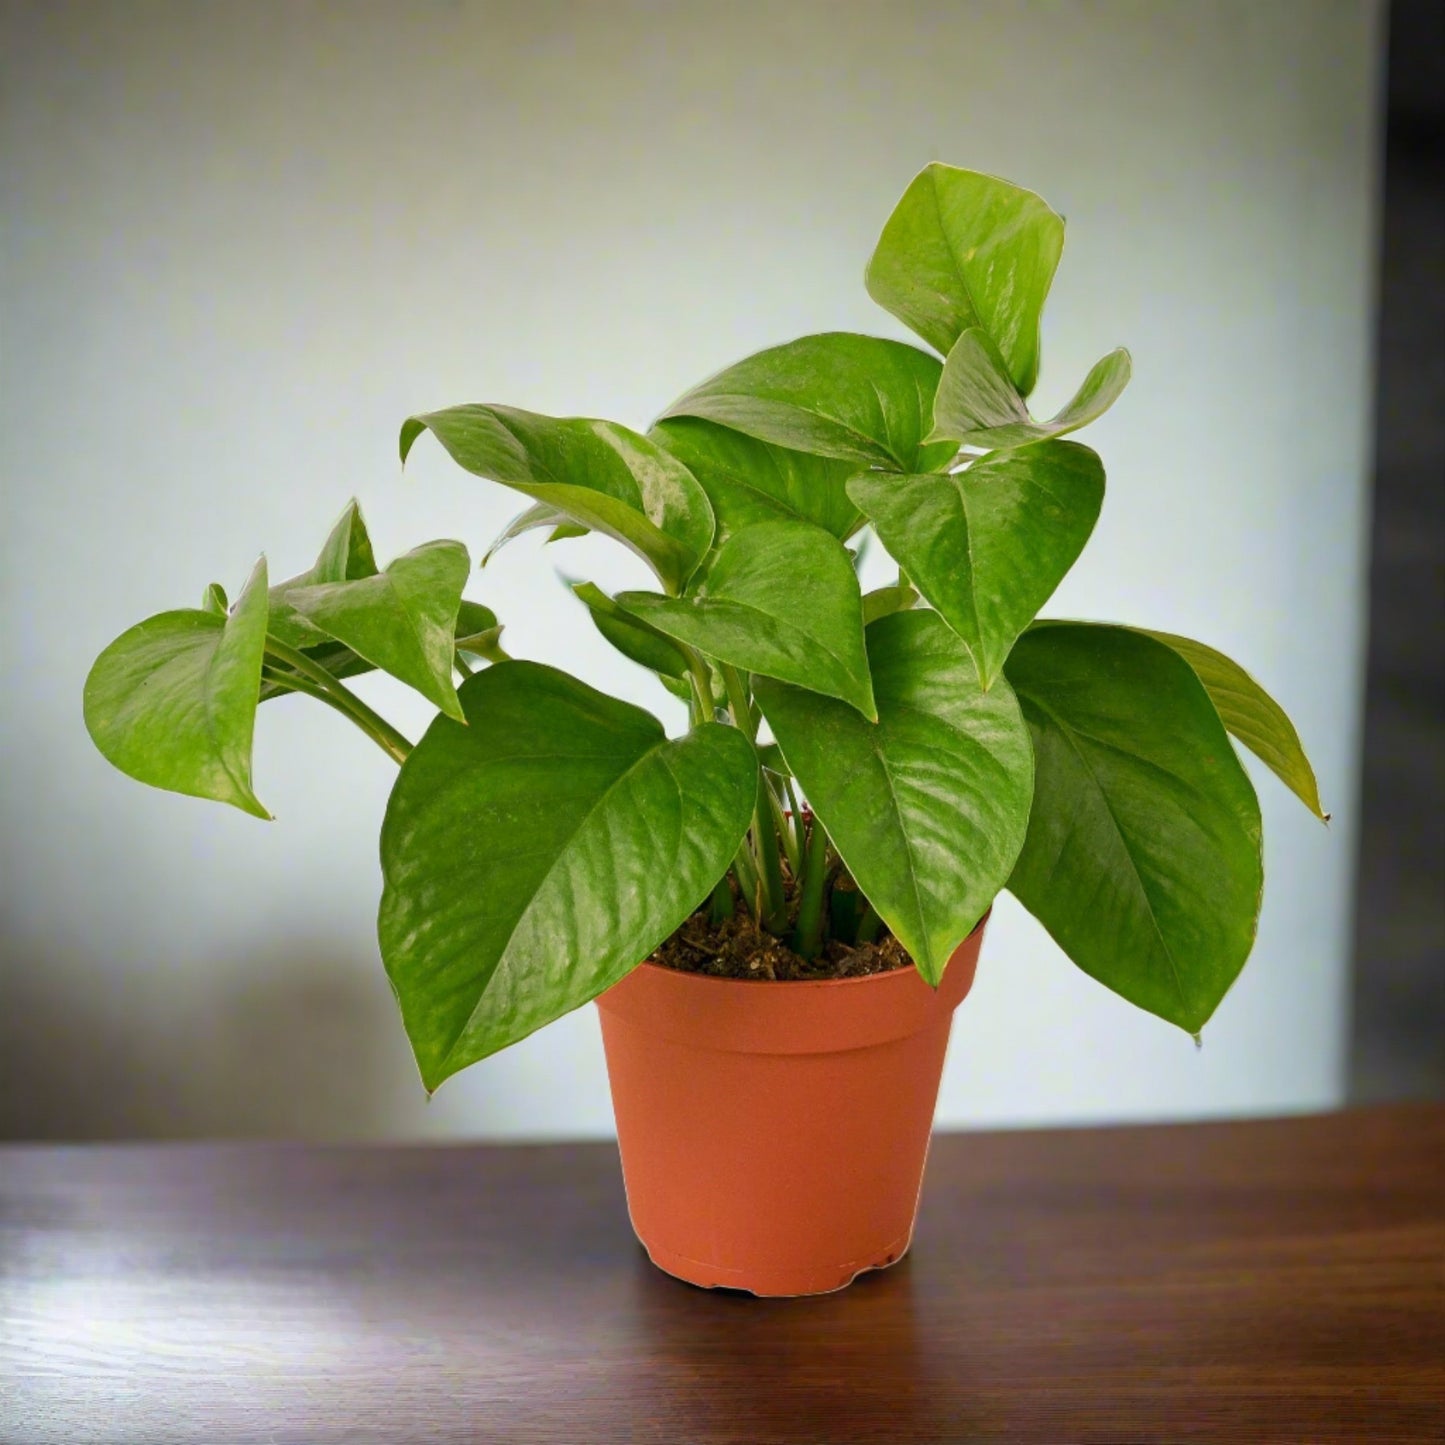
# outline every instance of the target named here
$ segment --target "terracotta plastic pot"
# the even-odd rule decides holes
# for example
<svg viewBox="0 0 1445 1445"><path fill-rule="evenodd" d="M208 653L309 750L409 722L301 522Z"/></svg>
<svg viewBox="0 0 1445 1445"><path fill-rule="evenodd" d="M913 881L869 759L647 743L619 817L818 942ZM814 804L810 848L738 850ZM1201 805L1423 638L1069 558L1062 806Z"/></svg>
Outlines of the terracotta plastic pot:
<svg viewBox="0 0 1445 1445"><path fill-rule="evenodd" d="M736 1288L767 1296L812 1294L841 1289L862 1272L895 1263L910 1244L952 1013L972 985L985 919L955 952L936 991L909 968L857 979L815 982L769 982L712 978L643 964L598 999L631 1221L653 1263L698 1286Z"/></svg>

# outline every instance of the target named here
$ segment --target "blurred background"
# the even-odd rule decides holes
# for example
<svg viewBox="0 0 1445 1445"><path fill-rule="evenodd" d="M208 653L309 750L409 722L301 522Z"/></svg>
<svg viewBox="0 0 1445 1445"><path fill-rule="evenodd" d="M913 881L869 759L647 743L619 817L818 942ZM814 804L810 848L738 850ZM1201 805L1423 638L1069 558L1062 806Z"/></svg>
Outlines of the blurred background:
<svg viewBox="0 0 1445 1445"><path fill-rule="evenodd" d="M114 634L153 611L194 604L212 579L234 592L262 549L278 577L304 568L348 497L359 496L383 560L433 536L457 536L478 556L521 503L421 446L403 477L394 446L406 413L468 400L611 417L640 428L687 385L750 351L813 330L905 334L862 290L862 266L898 193L932 158L996 173L1040 191L1070 224L1044 328L1043 415L1116 343L1133 349L1136 381L1088 438L1108 465L1110 497L1092 544L1049 611L1139 622L1209 640L1246 663L1288 707L1311 751L1334 822L1326 831L1260 770L1268 884L1258 947L1202 1044L1119 1002L1073 968L1011 899L999 902L974 994L957 1019L938 1120L945 1125L1274 1113L1441 1087L1439 579L1440 455L1439 100L1413 44L1398 43L1402 129L1384 154L1386 10L1370 0L819 3L7 3L0 57L0 412L5 434L0 839L0 1139L275 1135L319 1138L587 1136L612 1132L595 1012L586 1008L424 1098L376 951L377 832L392 776L369 741L299 697L267 705L257 723L256 784L277 823L140 787L110 769L84 735L79 697L89 663ZM513 654L547 660L682 725L668 694L598 641L559 576L644 586L640 563L592 538L542 549L536 533L506 550L468 589L500 613ZM427 721L422 706L373 676L357 688L414 736ZM1381 432L1372 419L1382 188L1386 197ZM1438 42L1432 7L1400 4L1395 23ZM1377 478L1373 612L1369 607L1371 476Z"/></svg>

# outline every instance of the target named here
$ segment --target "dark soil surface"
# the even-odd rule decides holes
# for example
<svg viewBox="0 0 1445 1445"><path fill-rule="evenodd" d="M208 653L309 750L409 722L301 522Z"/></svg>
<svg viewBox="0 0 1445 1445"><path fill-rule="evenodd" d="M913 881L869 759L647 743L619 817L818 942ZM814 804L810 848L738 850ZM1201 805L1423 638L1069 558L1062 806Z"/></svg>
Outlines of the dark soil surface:
<svg viewBox="0 0 1445 1445"><path fill-rule="evenodd" d="M648 961L681 971L730 978L779 981L844 979L885 972L912 964L912 959L895 937L885 932L877 941L852 947L836 940L829 941L818 958L809 962L792 951L782 940L760 929L742 908L720 925L712 924L706 906L688 918L680 928L656 950Z"/></svg>

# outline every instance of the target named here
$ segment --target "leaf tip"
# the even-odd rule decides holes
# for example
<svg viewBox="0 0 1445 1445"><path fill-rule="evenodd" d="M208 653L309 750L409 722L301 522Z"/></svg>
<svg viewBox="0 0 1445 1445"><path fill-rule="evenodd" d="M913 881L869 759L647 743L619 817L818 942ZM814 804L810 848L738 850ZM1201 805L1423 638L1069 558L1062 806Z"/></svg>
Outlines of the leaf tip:
<svg viewBox="0 0 1445 1445"><path fill-rule="evenodd" d="M409 453L416 440L426 428L426 422L419 416L413 415L405 420L401 427L399 435L399 457L403 468L408 460Z"/></svg>

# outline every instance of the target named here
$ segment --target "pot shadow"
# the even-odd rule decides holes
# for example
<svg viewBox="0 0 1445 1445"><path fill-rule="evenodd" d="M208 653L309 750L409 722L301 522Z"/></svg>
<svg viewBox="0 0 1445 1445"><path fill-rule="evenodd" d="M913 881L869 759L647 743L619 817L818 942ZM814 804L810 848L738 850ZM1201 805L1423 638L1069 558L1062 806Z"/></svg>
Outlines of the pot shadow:
<svg viewBox="0 0 1445 1445"><path fill-rule="evenodd" d="M384 980L367 976L375 961L340 952L324 939L292 939L286 945L214 961L205 990L190 986L166 999L150 988L143 1002L126 1003L127 975L105 963L10 937L0 932L0 1140L99 1140L239 1137L352 1138L384 1135L398 1099L414 1095L418 1087Z"/></svg>
<svg viewBox="0 0 1445 1445"><path fill-rule="evenodd" d="M675 1438L700 1441L811 1442L835 1438L845 1421L849 1439L967 1438L972 1428L956 1386L940 1393L937 1368L920 1315L920 1274L928 1267L907 1256L891 1268L861 1274L849 1287L831 1294L791 1299L760 1299L742 1291L701 1289L668 1276L653 1265L639 1245L632 1282L632 1314L638 1334L640 1368L627 1384L647 1418L665 1422Z"/></svg>

